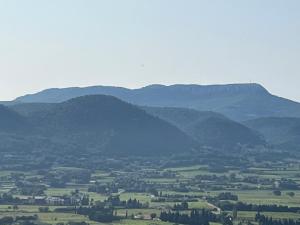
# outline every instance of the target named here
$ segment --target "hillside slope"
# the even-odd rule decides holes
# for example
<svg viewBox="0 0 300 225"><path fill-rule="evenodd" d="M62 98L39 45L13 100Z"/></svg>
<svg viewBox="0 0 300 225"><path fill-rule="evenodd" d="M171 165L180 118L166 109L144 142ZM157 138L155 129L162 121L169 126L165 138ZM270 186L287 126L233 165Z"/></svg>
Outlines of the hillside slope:
<svg viewBox="0 0 300 225"><path fill-rule="evenodd" d="M295 150L300 151L300 118L287 118L271 117L266 118L262 118L248 121L244 122L244 124L251 128L256 130L262 134L263 134L267 141L278 147L282 148L286 150Z"/></svg>
<svg viewBox="0 0 300 225"><path fill-rule="evenodd" d="M178 127L184 131L196 140L203 145L217 147L215 148L231 149L239 145L246 145L250 146L261 145L265 144L264 140L258 134L258 133L241 124L231 120L222 115L218 113L210 112L202 112L191 109L177 108L173 108L147 107L143 108L150 114L154 115L171 123Z"/></svg>
<svg viewBox="0 0 300 225"><path fill-rule="evenodd" d="M1 105L0 106L0 132L4 132L17 133L24 131L28 126L26 119L16 112L12 110L5 106Z"/></svg>

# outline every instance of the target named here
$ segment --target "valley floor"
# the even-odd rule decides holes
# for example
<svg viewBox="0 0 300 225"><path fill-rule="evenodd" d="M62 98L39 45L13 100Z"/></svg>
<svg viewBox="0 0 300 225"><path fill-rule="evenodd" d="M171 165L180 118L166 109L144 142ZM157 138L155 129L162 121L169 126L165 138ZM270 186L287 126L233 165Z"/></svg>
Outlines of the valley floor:
<svg viewBox="0 0 300 225"><path fill-rule="evenodd" d="M29 218L33 224L82 224L86 223L91 225L102 224L162 225L175 224L171 221L162 222L161 212L172 212L182 214L189 214L194 210L206 210L217 217L209 224L224 224L224 218L232 218L232 224L247 223L258 224L257 213L276 220L290 219L296 222L300 219L300 178L299 164L294 162L289 164L259 165L247 168L226 168L222 171L216 171L206 165L198 165L183 167L150 168L146 167L136 171L132 170L116 169L109 171L100 170L88 171L80 168L62 167L52 168L52 171L42 171L36 170L24 171L9 171L1 170L0 175L0 218L11 217L15 220L31 216L36 218ZM77 208L85 208L106 213L108 208L112 210L110 215L112 222L100 222L102 218L94 219L89 213L85 214L80 212ZM65 178L66 183L56 183Z"/></svg>

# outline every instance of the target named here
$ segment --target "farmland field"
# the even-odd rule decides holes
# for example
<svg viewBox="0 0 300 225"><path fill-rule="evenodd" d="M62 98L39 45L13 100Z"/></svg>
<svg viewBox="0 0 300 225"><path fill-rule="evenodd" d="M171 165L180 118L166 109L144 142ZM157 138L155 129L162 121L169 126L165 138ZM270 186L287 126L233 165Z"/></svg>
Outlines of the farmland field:
<svg viewBox="0 0 300 225"><path fill-rule="evenodd" d="M215 214L217 218L225 215L234 217L235 225L241 221L250 221L254 223L258 210L234 209L237 211L235 217L233 210L227 210L239 202L251 209L248 205L261 206L287 206L277 212L268 208L267 211L259 211L262 215L276 219L289 219L298 220L300 216L300 208L296 210L292 209L300 206L300 190L296 189L300 183L298 167L294 163L288 166L276 168L275 164L271 168L260 166L250 167L246 170L235 168L225 168L221 171L215 171L207 165L199 165L146 170L142 165L139 170L135 171L114 170L109 172L97 170L93 171L74 168L60 167L53 168L54 174L72 177L61 187L55 187L46 177L47 173L43 174L35 170L23 172L17 171L1 171L0 176L2 181L0 190L4 202L0 206L0 212L1 218L11 216L15 218L23 216L35 216L37 220L46 224L55 224L74 222L85 222L92 225L101 224L165 225L172 224L172 222L164 222L159 219L161 212L176 211L187 215L193 210L207 210ZM108 223L94 220L90 217L81 213L78 208L94 207L98 205L113 207L114 221ZM32 185L28 187L18 183L31 181ZM288 186L285 188L277 188L282 183ZM213 221L209 224L220 224L222 221ZM5 202L3 197L10 198Z"/></svg>

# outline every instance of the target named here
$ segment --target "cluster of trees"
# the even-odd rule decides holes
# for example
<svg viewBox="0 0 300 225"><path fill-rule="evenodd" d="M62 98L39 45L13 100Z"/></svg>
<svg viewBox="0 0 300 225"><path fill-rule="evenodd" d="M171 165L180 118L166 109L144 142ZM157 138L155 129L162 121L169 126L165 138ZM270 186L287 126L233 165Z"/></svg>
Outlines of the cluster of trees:
<svg viewBox="0 0 300 225"><path fill-rule="evenodd" d="M18 189L19 194L24 195L43 195L45 190L47 189L45 185L39 184L28 182L16 182L16 185Z"/></svg>
<svg viewBox="0 0 300 225"><path fill-rule="evenodd" d="M87 207L79 207L76 211L77 214L85 215L86 216L91 220L104 223L109 223L111 222L119 219L120 218L115 215L114 216L114 212L113 208L105 208L104 206L100 205L95 205L97 206Z"/></svg>
<svg viewBox="0 0 300 225"><path fill-rule="evenodd" d="M162 189L163 185L161 184L153 183L145 181L144 179L137 174L135 175L138 175L134 177L132 176L116 176L113 181L105 184L101 183L96 183L88 188L89 193L90 192L94 192L104 194L109 194L118 193L118 190L121 189L125 190L127 192L136 192L141 193L145 192L151 194L155 196L159 196L160 193L156 190L161 189Z"/></svg>
<svg viewBox="0 0 300 225"><path fill-rule="evenodd" d="M179 211L177 210L188 210L189 206L187 202L183 202L179 204L175 204L174 203L173 210Z"/></svg>
<svg viewBox="0 0 300 225"><path fill-rule="evenodd" d="M282 189L297 190L299 190L299 186L294 180L290 179L282 178L279 183L279 188Z"/></svg>
<svg viewBox="0 0 300 225"><path fill-rule="evenodd" d="M43 176L44 174L44 179L45 183L48 183L51 187L60 188L64 188L66 183L72 181L72 182L81 184L90 182L91 176L91 171L87 169L77 168L56 168L49 171L39 171Z"/></svg>
<svg viewBox="0 0 300 225"><path fill-rule="evenodd" d="M195 202L200 201L196 198L194 198L190 196L190 197L185 198L185 197L176 198L170 197L163 197L153 198L152 197L151 202L184 202L186 201L191 202Z"/></svg>
<svg viewBox="0 0 300 225"><path fill-rule="evenodd" d="M87 207L83 207L81 206L77 208L68 208L60 209L60 212L72 212L74 211L75 213L87 216L89 219L95 221L105 223L106 223L121 219L117 216L116 210L115 212L114 209L115 207L129 209L146 208L150 207L148 206L150 205L141 203L139 200L135 199L131 199L131 198L126 201L122 201L118 195L116 196L111 196L106 200L104 202L98 201L96 201L94 205Z"/></svg>
<svg viewBox="0 0 300 225"><path fill-rule="evenodd" d="M241 182L255 184L268 185L272 185L274 183L274 179L266 178L267 177L253 176L248 176L243 178L242 177ZM252 171L249 172L252 173Z"/></svg>
<svg viewBox="0 0 300 225"><path fill-rule="evenodd" d="M216 222L217 220L217 216L214 214L206 210L202 209L203 210L192 210L189 215L187 214L182 214L177 211L178 212L167 211L169 212L161 212L160 217L161 220L165 222L177 223L181 224L196 225L209 225L209 222Z"/></svg>
<svg viewBox="0 0 300 225"><path fill-rule="evenodd" d="M281 194L282 194L280 190L275 190L274 189L273 194L277 196L281 196Z"/></svg>
<svg viewBox="0 0 300 225"><path fill-rule="evenodd" d="M117 177L113 182L105 184L96 184L90 187L89 187L88 191L90 192L94 192L98 193L107 194L117 193L120 188L124 189L127 192L147 192L149 193L156 189L155 184L149 183L140 179L133 179L128 177L124 177L120 178Z"/></svg>
<svg viewBox="0 0 300 225"><path fill-rule="evenodd" d="M0 224L9 225L16 223L17 223L21 225L36 225L35 221L37 221L38 217L39 216L35 215L33 216L17 216L16 218L9 216L5 216L1 218L0 219Z"/></svg>
<svg viewBox="0 0 300 225"><path fill-rule="evenodd" d="M40 198L36 198L33 196L34 197L23 198L15 197L9 192L10 193L6 193L0 194L0 204L19 205L55 205L59 203L52 202L48 199L52 197L51 196L47 199L45 195ZM58 205L89 205L90 201L89 196L86 194L81 193L77 190L73 192L71 192L71 195L64 195L60 197L56 197L63 201L64 202Z"/></svg>
<svg viewBox="0 0 300 225"><path fill-rule="evenodd" d="M218 196L214 197L209 196L208 198L207 196L207 200L211 203L215 205L218 205L222 210L223 208L221 207L227 207L227 205L232 205L232 206L231 210L235 204L230 202L231 201L238 201L238 196L233 194L230 192L222 192L224 193L219 193Z"/></svg>
<svg viewBox="0 0 300 225"><path fill-rule="evenodd" d="M89 192L93 192L103 194L117 193L118 191L118 187L114 184L94 184L96 185L89 186L88 191Z"/></svg>
<svg viewBox="0 0 300 225"><path fill-rule="evenodd" d="M142 176L145 178L174 178L176 177L176 173L172 171L168 170L169 171L148 171L144 172L144 170Z"/></svg>
<svg viewBox="0 0 300 225"><path fill-rule="evenodd" d="M4 194L0 195L0 204L18 204L22 203L21 199L17 198L18 197L14 197L9 193L2 193Z"/></svg>
<svg viewBox="0 0 300 225"><path fill-rule="evenodd" d="M238 196L233 194L229 192L223 192L225 193L220 193L217 197L218 200L227 200L238 201Z"/></svg>
<svg viewBox="0 0 300 225"><path fill-rule="evenodd" d="M134 199L130 199L126 201L121 201L119 195L115 196L109 196L107 200L105 200L105 204L110 206L113 207L123 207L129 209L147 208L149 207L148 204L144 204L139 201L140 200Z"/></svg>
<svg viewBox="0 0 300 225"><path fill-rule="evenodd" d="M39 212L41 212L45 213L49 212L49 207L47 206L43 207L39 207Z"/></svg>
<svg viewBox="0 0 300 225"><path fill-rule="evenodd" d="M126 201L125 206L125 208L131 209L132 207L133 209L136 208L134 209L139 208L145 208L146 206L146 205L141 203L140 201L136 199L131 199L130 197L130 199Z"/></svg>
<svg viewBox="0 0 300 225"><path fill-rule="evenodd" d="M161 190L157 198L153 198L152 197L151 202L197 202L199 198L203 198L202 197L201 195L195 195L177 194L162 194Z"/></svg>
<svg viewBox="0 0 300 225"><path fill-rule="evenodd" d="M276 220L271 217L268 217L263 215L258 212L255 217L255 221L259 223L259 225L300 225L300 221L296 221L291 219L276 219Z"/></svg>
<svg viewBox="0 0 300 225"><path fill-rule="evenodd" d="M208 202L210 202L212 204L217 206L223 210L228 209L228 210L232 210L235 206L237 204L231 202L234 201L238 201L238 196L233 194L229 192L222 192L224 193L219 193L218 196L212 197L213 196L209 196L206 198Z"/></svg>
<svg viewBox="0 0 300 225"><path fill-rule="evenodd" d="M242 211L255 211L274 212L290 212L295 213L300 211L300 207L292 207L280 205L274 205L276 204L270 205L263 205L249 204L242 202L233 203L226 201L225 202L221 202L217 205L223 210L226 211L231 211L235 209L235 210Z"/></svg>
<svg viewBox="0 0 300 225"><path fill-rule="evenodd" d="M5 216L5 217L0 218L0 224L12 224L14 222L14 218L9 216Z"/></svg>

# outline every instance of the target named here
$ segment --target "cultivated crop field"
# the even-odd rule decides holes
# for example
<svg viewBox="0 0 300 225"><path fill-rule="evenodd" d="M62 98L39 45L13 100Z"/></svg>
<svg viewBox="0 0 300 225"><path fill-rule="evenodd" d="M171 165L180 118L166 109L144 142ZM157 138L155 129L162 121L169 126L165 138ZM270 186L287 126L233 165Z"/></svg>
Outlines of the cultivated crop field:
<svg viewBox="0 0 300 225"><path fill-rule="evenodd" d="M215 218L210 224L222 224L225 217L231 217L234 224L247 221L256 225L257 213L275 219L291 219L296 220L300 219L300 190L299 166L298 161L283 165L258 163L247 168L231 167L225 166L217 170L206 164L158 168L154 166L137 165L138 169L128 170L129 169L93 170L71 167L57 167L48 171L30 170L25 172L19 171L1 171L0 175L1 183L0 191L1 195L0 212L1 218L9 217L25 219L31 216L35 220L45 224L66 224L70 222L78 223L85 222L89 224L105 224L162 225L173 224L173 222L163 221L161 212L171 212L188 215L194 210L204 210L211 213ZM107 213L96 219L90 214L84 214L83 209L95 210L99 212ZM112 220L107 222L101 220L110 216ZM66 181L60 184L61 180ZM275 208L280 206L285 208Z"/></svg>

